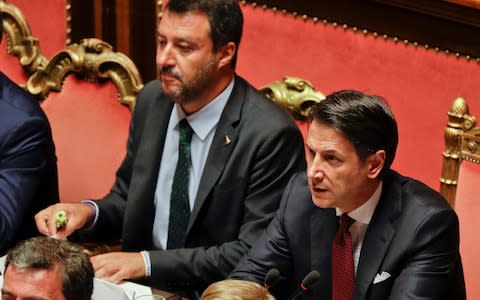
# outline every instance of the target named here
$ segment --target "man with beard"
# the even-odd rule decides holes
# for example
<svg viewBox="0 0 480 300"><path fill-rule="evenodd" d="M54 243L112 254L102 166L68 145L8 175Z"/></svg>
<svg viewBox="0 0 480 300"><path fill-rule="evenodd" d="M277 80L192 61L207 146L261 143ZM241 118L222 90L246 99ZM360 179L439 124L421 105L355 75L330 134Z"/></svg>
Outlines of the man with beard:
<svg viewBox="0 0 480 300"><path fill-rule="evenodd" d="M119 169L110 193L98 201L87 201L80 204L58 204L37 214L36 219L39 230L47 235L65 238L79 229L81 238L101 240L121 239L124 252L110 253L93 257L92 262L97 276L115 282L130 279L146 280L154 287L172 291L188 291L189 297L194 297L212 282L225 278L265 229L278 206L283 189L292 174L305 168L303 142L301 134L290 116L259 93L243 79L235 74L236 58L243 27L243 16L237 0L173 0L168 2L157 31L158 44L157 59L160 80L148 83L138 97L131 124L126 156ZM64 210L68 219L66 226L58 231L55 225L55 214Z"/></svg>

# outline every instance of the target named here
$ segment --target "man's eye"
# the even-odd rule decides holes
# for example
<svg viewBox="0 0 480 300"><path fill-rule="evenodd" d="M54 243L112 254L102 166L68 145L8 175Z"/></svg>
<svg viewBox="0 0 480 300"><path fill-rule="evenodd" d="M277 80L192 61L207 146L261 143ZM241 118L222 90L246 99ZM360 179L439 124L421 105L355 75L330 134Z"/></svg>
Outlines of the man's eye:
<svg viewBox="0 0 480 300"><path fill-rule="evenodd" d="M190 46L186 45L180 45L177 47L181 50L179 51L185 52L189 52L193 49Z"/></svg>
<svg viewBox="0 0 480 300"><path fill-rule="evenodd" d="M315 155L315 151L311 150L313 149L307 148L307 154L312 157L316 156Z"/></svg>
<svg viewBox="0 0 480 300"><path fill-rule="evenodd" d="M330 161L336 161L338 160L337 157L336 157L332 155L327 155L325 158L325 160Z"/></svg>

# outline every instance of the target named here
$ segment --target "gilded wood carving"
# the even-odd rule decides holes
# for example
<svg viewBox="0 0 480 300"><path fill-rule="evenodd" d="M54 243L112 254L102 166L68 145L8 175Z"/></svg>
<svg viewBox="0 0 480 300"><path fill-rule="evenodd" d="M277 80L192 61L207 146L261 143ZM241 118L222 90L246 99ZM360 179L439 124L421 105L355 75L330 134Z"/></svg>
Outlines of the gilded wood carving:
<svg viewBox="0 0 480 300"><path fill-rule="evenodd" d="M313 85L309 81L296 77L286 76L281 80L273 82L260 88L260 92L261 92L274 102L288 110L295 119L302 120L307 119L310 107L315 103L325 99L325 96L320 92L316 91Z"/></svg>
<svg viewBox="0 0 480 300"><path fill-rule="evenodd" d="M8 53L14 56L18 57L20 63L25 73L29 75L47 64L46 58L41 54L38 39L32 36L30 27L23 14L17 7L9 3L0 0L0 11L3 16L3 28L6 35Z"/></svg>
<svg viewBox="0 0 480 300"><path fill-rule="evenodd" d="M480 128L476 127L477 123L475 116L469 114L469 108L467 102L462 98L457 98L453 103L448 115L448 122L444 132L445 148L443 155L442 175L440 179L440 192L445 197L452 207L454 207L458 176L461 163L465 160L475 163L480 164Z"/></svg>
<svg viewBox="0 0 480 300"><path fill-rule="evenodd" d="M90 38L81 40L79 44L72 44L68 46L63 50L57 53L45 67L39 70L30 77L27 83L27 90L39 99L44 99L52 91L59 92L66 76L72 73L83 79L94 82L106 80L112 80L118 90L120 102L128 106L133 110L135 103L136 96L143 86L138 70L132 61L125 55L119 52L113 52L111 45L99 39Z"/></svg>

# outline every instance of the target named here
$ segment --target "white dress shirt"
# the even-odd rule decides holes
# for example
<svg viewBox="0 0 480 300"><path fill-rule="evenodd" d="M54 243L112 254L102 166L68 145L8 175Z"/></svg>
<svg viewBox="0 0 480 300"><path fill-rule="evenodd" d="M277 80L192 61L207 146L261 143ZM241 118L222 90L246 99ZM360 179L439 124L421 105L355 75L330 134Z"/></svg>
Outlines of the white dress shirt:
<svg viewBox="0 0 480 300"><path fill-rule="evenodd" d="M193 132L191 144L191 158L192 164L190 169L189 186L189 199L190 209L192 210L194 206L196 196L203 171L216 128L224 108L233 89L234 81L233 79L225 90L208 104L197 112L188 116L185 114L179 105L175 104L170 116L156 187L154 200L156 209L153 230L153 243L155 248L160 249L166 249L168 234L168 227L170 208L170 197L173 179L178 158L179 129L178 124L182 119L186 118L194 132Z"/></svg>

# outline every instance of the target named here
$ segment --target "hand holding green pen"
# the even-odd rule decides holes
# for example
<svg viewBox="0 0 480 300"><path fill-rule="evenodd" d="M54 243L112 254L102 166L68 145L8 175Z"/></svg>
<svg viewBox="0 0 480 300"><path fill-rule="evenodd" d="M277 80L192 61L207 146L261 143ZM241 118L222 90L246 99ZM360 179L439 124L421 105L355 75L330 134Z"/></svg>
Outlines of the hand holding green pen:
<svg viewBox="0 0 480 300"><path fill-rule="evenodd" d="M45 235L56 238L64 239L66 238L76 231L85 227L86 225L91 223L95 216L95 212L90 205L79 203L57 203L38 212L35 216L35 221L39 232Z"/></svg>
<svg viewBox="0 0 480 300"><path fill-rule="evenodd" d="M61 230L65 228L67 224L68 220L67 214L65 211L61 210L55 214L55 222L56 228L57 230Z"/></svg>

